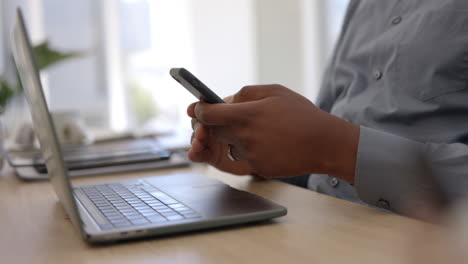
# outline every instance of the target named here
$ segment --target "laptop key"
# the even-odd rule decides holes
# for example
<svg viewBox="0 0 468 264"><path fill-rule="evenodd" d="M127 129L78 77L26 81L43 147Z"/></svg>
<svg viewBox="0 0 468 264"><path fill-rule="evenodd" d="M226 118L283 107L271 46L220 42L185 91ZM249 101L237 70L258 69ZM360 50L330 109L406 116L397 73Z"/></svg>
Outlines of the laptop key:
<svg viewBox="0 0 468 264"><path fill-rule="evenodd" d="M140 211L150 210L152 211L151 207L145 206L136 206L134 207L137 211L142 212Z"/></svg>
<svg viewBox="0 0 468 264"><path fill-rule="evenodd" d="M158 217L148 217L147 219L152 223L156 223L167 222L167 219L161 216L156 216Z"/></svg>
<svg viewBox="0 0 468 264"><path fill-rule="evenodd" d="M146 212L151 212L155 211L151 208L150 207L146 208L137 210L141 213Z"/></svg>
<svg viewBox="0 0 468 264"><path fill-rule="evenodd" d="M97 207L101 212L105 214L106 213L118 213L118 211L114 208L110 206L97 206Z"/></svg>
<svg viewBox="0 0 468 264"><path fill-rule="evenodd" d="M179 208L173 209L176 211L180 213L183 212L189 212L193 211L193 210L187 207L183 207L185 208Z"/></svg>
<svg viewBox="0 0 468 264"><path fill-rule="evenodd" d="M119 213L104 213L105 217L109 219L114 218L122 218L122 215Z"/></svg>
<svg viewBox="0 0 468 264"><path fill-rule="evenodd" d="M163 209L157 210L158 212L163 213L169 212L173 212L173 210L169 208L167 208Z"/></svg>
<svg viewBox="0 0 468 264"><path fill-rule="evenodd" d="M168 206L174 209L181 208L187 207L186 206L180 203L175 203L177 204L171 204Z"/></svg>
<svg viewBox="0 0 468 264"><path fill-rule="evenodd" d="M170 221L183 220L184 218L183 216L179 215L172 215L165 217Z"/></svg>
<svg viewBox="0 0 468 264"><path fill-rule="evenodd" d="M181 214L185 216L185 215L196 214L193 210L188 210L190 211L176 211L180 214Z"/></svg>
<svg viewBox="0 0 468 264"><path fill-rule="evenodd" d="M137 200L131 201L127 201L128 203L133 205L134 203L135 205L142 204L147 204L145 203L139 199L138 198L134 198Z"/></svg>
<svg viewBox="0 0 468 264"><path fill-rule="evenodd" d="M169 207L163 204L158 204L156 205L149 205L153 208L155 208L164 209Z"/></svg>
<svg viewBox="0 0 468 264"><path fill-rule="evenodd" d="M160 212L161 215L165 217L173 215L179 215L175 212Z"/></svg>
<svg viewBox="0 0 468 264"><path fill-rule="evenodd" d="M149 223L149 221L145 219L137 219L135 220L130 220L131 223L135 225L138 225L145 224Z"/></svg>
<svg viewBox="0 0 468 264"><path fill-rule="evenodd" d="M114 224L114 227L119 228L130 227L131 225L131 224L127 222L127 223Z"/></svg>
<svg viewBox="0 0 468 264"><path fill-rule="evenodd" d="M124 210L132 210L134 209L130 206L128 205L124 205L122 206L116 206L117 210L121 211Z"/></svg>
<svg viewBox="0 0 468 264"><path fill-rule="evenodd" d="M124 219L122 220L114 220L110 222L115 226L120 225L128 225L130 224L129 221L128 221Z"/></svg>
<svg viewBox="0 0 468 264"><path fill-rule="evenodd" d="M112 224L123 223L127 222L127 220L125 218L121 217L117 218L108 218L108 219Z"/></svg>
<svg viewBox="0 0 468 264"><path fill-rule="evenodd" d="M111 224L106 224L102 225L99 225L100 229L103 230L108 230L113 228L114 226Z"/></svg>
<svg viewBox="0 0 468 264"><path fill-rule="evenodd" d="M132 209L138 211L147 209L151 209L152 208L147 206L141 205L135 205L137 206L132 206Z"/></svg>
<svg viewBox="0 0 468 264"><path fill-rule="evenodd" d="M183 216L187 219L191 219L200 218L201 216L195 213L186 215Z"/></svg>
<svg viewBox="0 0 468 264"><path fill-rule="evenodd" d="M141 214L146 217L156 216L160 215L160 214L154 211L153 212L149 212L143 213Z"/></svg>
<svg viewBox="0 0 468 264"><path fill-rule="evenodd" d="M155 208L162 208L166 205L164 205L158 204L160 205L152 204L153 205L149 204L148 206L154 209Z"/></svg>
<svg viewBox="0 0 468 264"><path fill-rule="evenodd" d="M166 194L162 192L158 191L152 191L154 192L150 192L150 194L165 204L175 204L180 203Z"/></svg>
<svg viewBox="0 0 468 264"><path fill-rule="evenodd" d="M106 213L104 214L108 219L113 218L123 218L122 214L118 213Z"/></svg>
<svg viewBox="0 0 468 264"><path fill-rule="evenodd" d="M114 205L114 207L116 207L118 209L129 208L129 205L125 203L117 203L112 205Z"/></svg>
<svg viewBox="0 0 468 264"><path fill-rule="evenodd" d="M143 216L139 215L134 215L126 217L129 221L144 220L145 218Z"/></svg>
<svg viewBox="0 0 468 264"><path fill-rule="evenodd" d="M101 212L105 215L120 215L118 211L114 209L101 209Z"/></svg>
<svg viewBox="0 0 468 264"><path fill-rule="evenodd" d="M125 215L123 216L127 218L136 217L141 217L141 214L137 212L134 212L130 213L126 213L122 214Z"/></svg>
<svg viewBox="0 0 468 264"><path fill-rule="evenodd" d="M123 209L118 210L122 213L130 213L135 212L137 211L132 208L125 208Z"/></svg>
<svg viewBox="0 0 468 264"><path fill-rule="evenodd" d="M147 204L152 205L165 205L158 200L152 197L152 200L148 202L147 203Z"/></svg>

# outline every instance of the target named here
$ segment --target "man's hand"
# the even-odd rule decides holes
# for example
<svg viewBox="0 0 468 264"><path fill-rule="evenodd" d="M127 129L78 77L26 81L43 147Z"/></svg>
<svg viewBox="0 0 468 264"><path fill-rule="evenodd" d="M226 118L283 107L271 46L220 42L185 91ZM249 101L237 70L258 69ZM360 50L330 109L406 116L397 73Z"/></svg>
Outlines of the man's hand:
<svg viewBox="0 0 468 264"><path fill-rule="evenodd" d="M195 162L205 162L219 169L233 174L242 175L250 175L254 173L246 161L238 161L234 162L227 157L228 145L214 135L215 127L203 125L196 119L194 111L196 103L193 104L188 107L188 115L192 117L192 127L194 131L191 140L192 146L188 153L189 159ZM224 98L225 103L232 103L233 97Z"/></svg>
<svg viewBox="0 0 468 264"><path fill-rule="evenodd" d="M192 143L192 148L189 152L189 158L196 162L206 162L222 170L236 174L254 174L265 178L284 177L290 177L308 173L319 173L328 174L340 177L352 183L354 182L354 172L359 134L359 127L327 113L321 110L304 97L280 85L246 86L228 100L228 104L216 104L212 105L201 102L193 104L188 108L188 114L192 117L195 131ZM242 161L231 161L227 155L227 145L232 145L232 155Z"/></svg>

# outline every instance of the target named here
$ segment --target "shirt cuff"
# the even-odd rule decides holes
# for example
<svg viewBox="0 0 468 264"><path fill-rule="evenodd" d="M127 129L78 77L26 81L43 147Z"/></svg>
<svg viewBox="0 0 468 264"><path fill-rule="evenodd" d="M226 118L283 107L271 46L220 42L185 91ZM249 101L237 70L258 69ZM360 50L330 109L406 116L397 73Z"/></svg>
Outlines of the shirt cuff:
<svg viewBox="0 0 468 264"><path fill-rule="evenodd" d="M362 126L359 141L355 175L355 186L359 195L360 199L369 204L397 212L400 212L408 207L405 203L409 199L416 198L418 191L424 189L428 182L424 180L426 168L423 155L425 144L391 134Z"/></svg>

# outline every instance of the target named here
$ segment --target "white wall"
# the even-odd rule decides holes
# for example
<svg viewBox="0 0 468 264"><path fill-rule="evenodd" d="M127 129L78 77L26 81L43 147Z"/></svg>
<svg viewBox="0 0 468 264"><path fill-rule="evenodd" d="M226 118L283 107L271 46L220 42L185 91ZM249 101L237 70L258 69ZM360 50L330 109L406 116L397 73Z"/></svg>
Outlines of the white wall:
<svg viewBox="0 0 468 264"><path fill-rule="evenodd" d="M302 67L303 75L303 85L302 94L313 101L316 99L322 82L324 72L328 62L328 57L331 49L327 29L328 25L326 16L327 4L332 0L316 0L312 1L308 0L301 0L300 6L302 19L303 51L303 57L304 59Z"/></svg>
<svg viewBox="0 0 468 264"><path fill-rule="evenodd" d="M13 83L16 82L16 76L15 71L16 71L11 59L11 54L9 40L12 24L16 15L16 11L17 7L21 7L23 13L26 21L27 26L33 42L37 42L39 40L43 40L43 37L41 12L42 0L1 0L0 3L0 74L6 74L9 81Z"/></svg>
<svg viewBox="0 0 468 264"><path fill-rule="evenodd" d="M299 92L303 91L304 84L302 67L304 58L302 28L302 20L299 0L257 0L255 6L257 17L256 21L258 42L257 50L258 54L258 71L260 83L276 83L284 85Z"/></svg>
<svg viewBox="0 0 468 264"><path fill-rule="evenodd" d="M326 44L326 28L325 15L327 0L255 0L255 6L256 18L258 74L259 82L264 84L273 83L281 84L313 100L315 99L321 83L322 76L326 63L326 56L328 48Z"/></svg>
<svg viewBox="0 0 468 264"><path fill-rule="evenodd" d="M245 85L278 83L286 86L312 99L316 97L326 63L328 48L326 42L325 17L327 0L191 0L191 5L193 24L196 74L210 86L223 96L232 94Z"/></svg>
<svg viewBox="0 0 468 264"><path fill-rule="evenodd" d="M227 96L236 92L245 85L249 85L257 82L257 64L255 27L254 12L253 5L254 1L248 0L191 0L191 5L193 26L194 32L193 37L195 57L196 74L205 82L222 96Z"/></svg>
<svg viewBox="0 0 468 264"><path fill-rule="evenodd" d="M86 120L94 125L106 125L107 114L107 93L101 65L102 61L100 50L101 40L99 2L92 0L69 1L55 0L43 0L43 6L43 27L47 34L51 47L63 52L77 52L82 54L78 57L56 65L47 70L47 84L50 94L49 102L51 109L61 111L79 110Z"/></svg>
<svg viewBox="0 0 468 264"><path fill-rule="evenodd" d="M30 14L30 9L27 0L1 0L0 7L0 25L1 31L0 35L2 48L1 46L0 50L1 56L0 60L1 68L0 73L5 75L10 82L14 82L16 80L16 76L14 74L15 69L11 62L12 62L9 58L10 54L9 35L14 17L16 13L16 6L20 6L25 14Z"/></svg>
<svg viewBox="0 0 468 264"><path fill-rule="evenodd" d="M3 26L4 24L1 18L0 20L0 76L3 74L4 70L4 65L5 55L4 57L5 50L3 42L4 40L3 33L4 35ZM3 18L2 11L3 13L3 2L0 1L0 14Z"/></svg>

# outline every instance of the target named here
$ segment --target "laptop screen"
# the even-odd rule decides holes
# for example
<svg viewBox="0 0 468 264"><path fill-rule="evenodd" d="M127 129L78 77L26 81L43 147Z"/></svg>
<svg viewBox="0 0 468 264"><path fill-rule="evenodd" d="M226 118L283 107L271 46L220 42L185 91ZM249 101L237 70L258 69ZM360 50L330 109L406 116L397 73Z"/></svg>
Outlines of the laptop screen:
<svg viewBox="0 0 468 264"><path fill-rule="evenodd" d="M35 132L39 140L41 151L46 164L50 180L59 199L65 210L76 226L82 228L67 171L62 156L57 137L44 95L31 44L24 21L21 10L18 8L11 38L13 55L29 106Z"/></svg>

